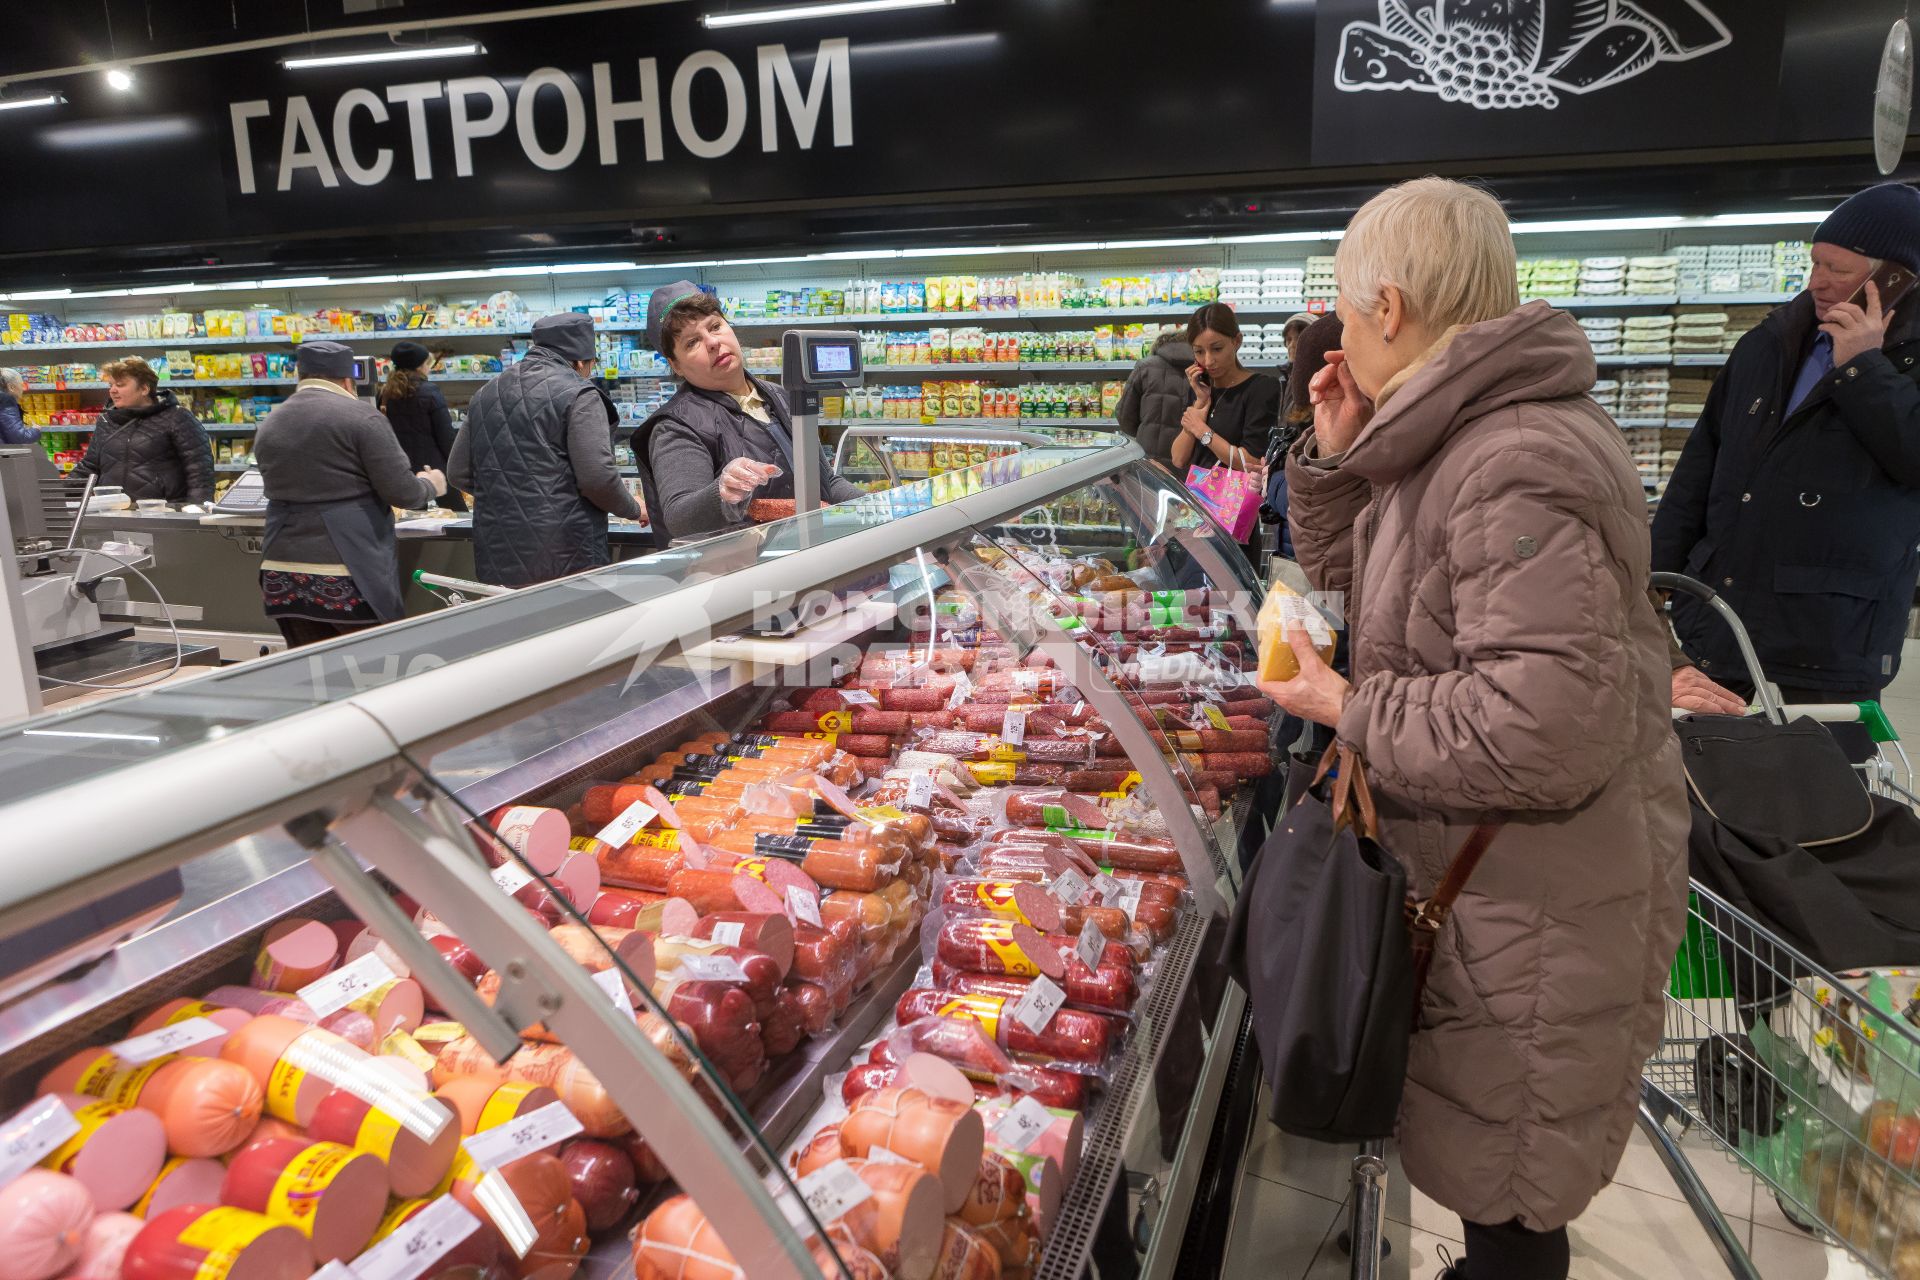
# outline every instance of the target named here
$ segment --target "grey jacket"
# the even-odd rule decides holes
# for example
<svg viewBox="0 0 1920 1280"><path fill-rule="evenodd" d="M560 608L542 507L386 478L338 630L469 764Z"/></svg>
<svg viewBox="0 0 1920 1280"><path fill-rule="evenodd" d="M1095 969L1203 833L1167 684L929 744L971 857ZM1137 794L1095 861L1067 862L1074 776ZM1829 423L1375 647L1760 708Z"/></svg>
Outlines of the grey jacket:
<svg viewBox="0 0 1920 1280"><path fill-rule="evenodd" d="M330 538L318 505L376 497L388 507L421 508L434 498L432 483L415 475L384 417L370 404L319 385L303 385L265 417L256 432L254 449L268 500L301 505L288 512L277 535L262 549L265 560L314 564L343 564L343 555Z"/></svg>
<svg viewBox="0 0 1920 1280"><path fill-rule="evenodd" d="M765 425L745 413L731 395L685 386L640 426L633 441L647 495L647 505L657 546L664 548L673 540L713 536L751 526L746 505L730 505L720 498L717 478L728 462L741 457L779 465L783 472L756 492L756 499L792 499L794 495L791 452L791 415L782 389L753 378L774 420ZM832 472L824 449L821 466L823 498L831 504L852 501L862 492L855 485Z"/></svg>
<svg viewBox="0 0 1920 1280"><path fill-rule="evenodd" d="M1116 413L1120 430L1137 439L1149 458L1171 467L1171 447L1180 434L1180 418L1193 398L1185 371L1193 363L1192 346L1174 334L1164 335L1130 375Z"/></svg>
<svg viewBox="0 0 1920 1280"><path fill-rule="evenodd" d="M612 428L619 416L604 391L577 373L561 356L536 345L525 358L485 385L470 402L466 426L458 433L449 463L450 483L473 494L476 573L482 581L515 587L542 582L609 564L607 513L638 519L641 511L621 482L612 458Z"/></svg>

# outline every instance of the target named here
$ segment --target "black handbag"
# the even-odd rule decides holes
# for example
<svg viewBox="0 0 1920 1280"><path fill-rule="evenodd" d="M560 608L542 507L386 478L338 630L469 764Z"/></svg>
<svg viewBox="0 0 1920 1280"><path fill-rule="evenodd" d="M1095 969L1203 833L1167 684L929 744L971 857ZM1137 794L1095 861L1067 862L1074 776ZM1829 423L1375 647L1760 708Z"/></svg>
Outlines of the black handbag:
<svg viewBox="0 0 1920 1280"><path fill-rule="evenodd" d="M1327 749L1308 789L1278 823L1257 857L1240 894L1223 946L1223 960L1250 996L1255 1037L1271 1094L1270 1119L1287 1133L1327 1142L1360 1142L1391 1137L1404 1088L1409 1044L1435 939L1463 887L1502 824L1495 819L1478 825L1464 843L1437 892L1425 903L1412 900L1403 866L1379 843L1377 815L1359 754L1335 744Z"/></svg>
<svg viewBox="0 0 1920 1280"><path fill-rule="evenodd" d="M1809 848L1838 844L1861 835L1875 819L1873 799L1829 728L1805 716L1779 726L1762 717L1686 716L1674 723L1682 743L1682 765L1695 803L1711 817L1745 832L1775 837Z"/></svg>

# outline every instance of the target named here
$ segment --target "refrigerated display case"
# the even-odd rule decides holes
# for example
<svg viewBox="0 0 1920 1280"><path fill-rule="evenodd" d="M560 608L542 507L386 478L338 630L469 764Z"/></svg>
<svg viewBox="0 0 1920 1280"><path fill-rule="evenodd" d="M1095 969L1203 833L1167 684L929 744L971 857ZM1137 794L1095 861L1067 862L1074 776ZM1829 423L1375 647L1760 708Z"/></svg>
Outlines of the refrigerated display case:
<svg viewBox="0 0 1920 1280"><path fill-rule="evenodd" d="M36 1153L96 1187L97 1208L138 1207L148 1159L231 1209L209 1226L179 1206L137 1228L128 1280L231 1268L302 1277L337 1256L361 1275L569 1274L588 1206L596 1228L577 1265L601 1278L637 1274L807 1276L929 1273L1040 1276L1166 1274L1240 1010L1205 960L1234 892L1236 832L1272 755L1272 709L1247 684L1258 584L1236 545L1130 440L1035 446L807 515L0 730L0 965L26 970L50 931L109 930L114 899L177 869L182 898L169 916L51 981L24 977L0 1013L8 1138L46 1135L53 1090L90 1120L120 1104L159 1115L165 1136L81 1155L103 1127ZM867 1143L820 1161L816 1131L846 1108L848 1069L871 1062L922 991L965 986L974 1015L937 1014L1015 1068L995 1075L931 1046L880 1092L965 1081L960 1153L932 1170ZM1026 1134L997 1111L992 1135L970 1103L1042 1097L1050 1082L1080 1091L1073 1166L984 1222L947 1218L955 1159ZM1082 876L1035 875L1005 901L1086 915L1080 936L1006 930L1025 967L952 972L950 885L1017 875L991 858L997 847ZM426 1266L366 1255L370 1174L312 1174L367 1163L310 1143L323 1138L386 1157L387 1224ZM1099 1060L1048 1061L1001 1036L1016 1015L1040 1037L1069 1013L1100 1032ZM1090 1016L1079 994L1113 967L1129 997ZM324 1227L294 1208L308 1192L329 1216ZM304 1255L267 1219L304 1228Z"/></svg>

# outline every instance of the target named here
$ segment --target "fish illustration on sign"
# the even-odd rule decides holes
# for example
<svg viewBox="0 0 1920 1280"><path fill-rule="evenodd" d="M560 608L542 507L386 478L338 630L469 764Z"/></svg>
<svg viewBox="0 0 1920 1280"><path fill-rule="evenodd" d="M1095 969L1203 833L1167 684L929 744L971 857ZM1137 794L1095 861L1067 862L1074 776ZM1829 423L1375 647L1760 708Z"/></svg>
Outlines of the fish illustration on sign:
<svg viewBox="0 0 1920 1280"><path fill-rule="evenodd" d="M1583 95L1628 81L1660 62L1687 61L1731 44L1731 32L1702 0L1379 0L1378 22L1352 22L1344 29L1335 85L1342 91L1414 90L1486 110L1558 107L1561 93Z"/></svg>

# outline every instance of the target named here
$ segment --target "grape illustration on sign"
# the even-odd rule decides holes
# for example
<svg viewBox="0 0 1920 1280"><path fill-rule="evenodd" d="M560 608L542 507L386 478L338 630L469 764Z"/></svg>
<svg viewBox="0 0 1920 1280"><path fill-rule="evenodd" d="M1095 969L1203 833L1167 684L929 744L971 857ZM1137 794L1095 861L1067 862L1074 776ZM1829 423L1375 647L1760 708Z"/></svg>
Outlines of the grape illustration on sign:
<svg viewBox="0 0 1920 1280"><path fill-rule="evenodd" d="M1686 61L1718 50L1731 43L1731 33L1703 0L1378 0L1378 22L1352 22L1344 29L1335 85L1342 91L1414 90L1486 110L1558 107L1561 93L1583 95L1623 83L1661 62Z"/></svg>

